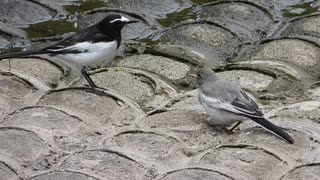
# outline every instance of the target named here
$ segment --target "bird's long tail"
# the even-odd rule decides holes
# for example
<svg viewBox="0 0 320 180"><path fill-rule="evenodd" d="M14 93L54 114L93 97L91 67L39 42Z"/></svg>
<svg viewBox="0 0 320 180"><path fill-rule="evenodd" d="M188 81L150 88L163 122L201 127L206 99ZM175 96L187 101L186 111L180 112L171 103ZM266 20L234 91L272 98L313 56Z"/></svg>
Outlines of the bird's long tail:
<svg viewBox="0 0 320 180"><path fill-rule="evenodd" d="M32 50L17 52L5 54L0 54L0 60L9 58L24 57L31 55L41 54L46 53L42 50L38 50L40 49L36 50Z"/></svg>
<svg viewBox="0 0 320 180"><path fill-rule="evenodd" d="M294 139L292 137L279 127L272 123L268 120L264 118L252 118L251 116L250 120L251 119L255 122L267 129L269 131L283 139L292 144L294 143Z"/></svg>

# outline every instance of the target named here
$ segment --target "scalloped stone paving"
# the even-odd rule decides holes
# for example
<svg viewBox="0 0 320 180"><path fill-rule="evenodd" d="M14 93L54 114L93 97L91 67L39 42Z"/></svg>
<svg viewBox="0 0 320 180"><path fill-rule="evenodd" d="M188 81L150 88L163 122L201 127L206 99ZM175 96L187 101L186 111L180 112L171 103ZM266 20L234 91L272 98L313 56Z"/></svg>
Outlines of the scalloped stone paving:
<svg viewBox="0 0 320 180"><path fill-rule="evenodd" d="M32 58L26 58L24 59L11 59L10 62L10 67L9 65L9 60L4 60L0 61L0 69L5 71L9 71L9 67L13 71L18 71L25 74L34 76L44 82L48 85L52 87L56 87L58 85L60 80L63 76L64 75L63 70L56 65L48 61L42 59Z"/></svg>
<svg viewBox="0 0 320 180"><path fill-rule="evenodd" d="M83 180L98 180L98 178L95 178L86 174L81 173L77 172L73 172L63 171L59 172L58 170L58 172L54 172L46 173L38 175L35 176L28 179L29 180L46 180L51 179L68 180L72 179Z"/></svg>
<svg viewBox="0 0 320 180"><path fill-rule="evenodd" d="M160 1L156 0L150 0L147 2L143 0L109 0L108 2L111 7L115 7L116 8L121 7L127 10L144 12L143 13L143 14L147 14L152 17L165 18L166 14L172 13L183 10L184 8L192 6L190 0L164 0Z"/></svg>
<svg viewBox="0 0 320 180"><path fill-rule="evenodd" d="M231 30L239 36L246 40L260 40L258 39L267 35L269 30L271 30L277 23L275 20L273 23L273 19L275 19L275 15L271 12L266 10L267 7L259 6L261 5L256 4L255 5L256 1L251 2L239 1L233 1L233 4L226 1L216 1L218 2L209 3L202 5L199 9L202 17L209 18L214 21L218 22L224 26Z"/></svg>
<svg viewBox="0 0 320 180"><path fill-rule="evenodd" d="M97 22L110 13L118 13L141 22L126 27L123 31L123 40L116 57L110 65L102 66L89 72L92 79L101 89L92 90L79 72L73 72L73 67L45 56L10 59L10 69L8 59L0 60L0 179L9 180L57 180L122 180L172 180L181 179L258 180L320 179L320 86L319 79L320 75L319 12L289 19L284 15L298 7L307 7L311 1L302 5L299 0L292 1L288 0L275 1L263 0L199 0L149 1L135 0L121 1L105 0L87 1L47 0L15 1L0 1L0 15L0 52L7 52L11 41L14 47L29 48L30 43L43 47L59 40L67 34L30 39L29 30L20 27L49 20L47 28L50 32L50 20L60 21L81 29ZM231 132L221 127L208 125L206 112L199 102L197 84L194 74L199 65L211 66L221 78L241 87L251 95L271 122L282 128L294 138L295 144L289 144L251 121L244 122ZM94 9L97 4L109 6ZM15 8L8 14L9 6Z"/></svg>
<svg viewBox="0 0 320 180"><path fill-rule="evenodd" d="M320 26L320 14L315 14L309 16L295 19L291 21L290 22L288 26L283 33L285 35L305 35L307 34L312 36L313 35L318 36L319 38L320 31L318 27Z"/></svg>
<svg viewBox="0 0 320 180"><path fill-rule="evenodd" d="M140 55L136 55L127 57L123 59L118 62L113 64L115 66L120 66L134 68L147 70L165 77L171 80L177 80L185 77L190 70L190 67L184 63L178 62L173 59L161 56L156 56L148 54L144 54ZM175 71L175 69L178 69L179 67L179 71Z"/></svg>
<svg viewBox="0 0 320 180"><path fill-rule="evenodd" d="M256 53L251 59L269 59L287 62L289 63L305 69L309 71L314 71L319 76L318 68L320 67L319 63L320 59L320 46L316 44L301 40L302 39L280 39L276 40L262 44Z"/></svg>
<svg viewBox="0 0 320 180"><path fill-rule="evenodd" d="M9 167L4 163L2 162L0 162L0 170L1 178L6 179L18 179L17 174Z"/></svg>
<svg viewBox="0 0 320 180"><path fill-rule="evenodd" d="M147 172L140 164L136 162L132 159L122 154L115 152L103 150L93 150L89 151L85 151L72 155L65 160L61 166L61 168L79 171L84 171L84 172L88 171L90 172L99 174L102 178L111 179L120 179L127 180L131 179L134 180L143 179Z"/></svg>
<svg viewBox="0 0 320 180"><path fill-rule="evenodd" d="M51 10L38 4L31 1L23 0L11 0L9 1L2 1L1 4L0 13L1 11L1 16L0 20L3 22L8 22L11 24L21 26L26 26L33 23L50 20L54 14Z"/></svg>
<svg viewBox="0 0 320 180"><path fill-rule="evenodd" d="M226 59L232 57L234 53L238 51L237 46L240 42L237 36L228 30L208 21L195 21L197 22L188 23L175 26L163 32L160 40L175 45L179 45L183 47L189 48L194 51L198 51L205 59L205 64L211 66L222 66L226 63Z"/></svg>

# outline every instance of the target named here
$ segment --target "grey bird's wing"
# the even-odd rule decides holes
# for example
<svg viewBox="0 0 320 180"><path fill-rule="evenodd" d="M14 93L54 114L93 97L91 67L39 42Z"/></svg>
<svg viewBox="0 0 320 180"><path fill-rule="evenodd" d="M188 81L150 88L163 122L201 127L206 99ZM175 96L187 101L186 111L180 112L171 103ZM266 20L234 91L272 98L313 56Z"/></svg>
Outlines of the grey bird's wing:
<svg viewBox="0 0 320 180"><path fill-rule="evenodd" d="M248 118L259 124L276 135L282 138L290 143L294 143L293 138L280 128L264 118L264 116L257 104L244 92L238 88L227 82L220 80L215 80L217 81L205 83L200 86L200 90L202 94L202 99L208 106L243 116Z"/></svg>
<svg viewBox="0 0 320 180"><path fill-rule="evenodd" d="M239 95L230 103L232 104L234 108L243 113L247 116L253 117L254 118L259 117L263 117L263 113L262 112L256 103L244 92L240 90L238 91L240 92Z"/></svg>
<svg viewBox="0 0 320 180"><path fill-rule="evenodd" d="M247 117L250 116L250 117L259 118L263 117L263 114L256 103L245 93L235 86L228 82L221 80L217 80L213 82L212 81L205 83L200 86L201 91L204 96L204 101L211 107L219 109L228 111L239 115L243 115Z"/></svg>

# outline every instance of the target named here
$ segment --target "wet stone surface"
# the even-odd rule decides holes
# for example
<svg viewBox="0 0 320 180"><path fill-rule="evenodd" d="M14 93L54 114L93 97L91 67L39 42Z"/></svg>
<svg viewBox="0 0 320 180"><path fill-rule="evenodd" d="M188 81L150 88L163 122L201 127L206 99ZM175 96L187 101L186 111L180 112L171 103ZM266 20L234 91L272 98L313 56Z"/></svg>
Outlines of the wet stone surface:
<svg viewBox="0 0 320 180"><path fill-rule="evenodd" d="M226 63L227 59L232 57L234 53L238 51L237 46L240 43L237 37L229 31L209 22L204 21L202 22L196 22L188 24L182 24L167 30L161 35L161 40L167 42L171 44L184 46L189 47L194 50L199 52L205 56L205 64L211 66L222 66Z"/></svg>
<svg viewBox="0 0 320 180"><path fill-rule="evenodd" d="M286 29L283 33L285 35L306 35L306 34L310 35L319 36L320 32L319 28L317 28L320 24L320 16L319 14L308 17L301 18L297 18L297 19L291 21Z"/></svg>
<svg viewBox="0 0 320 180"><path fill-rule="evenodd" d="M2 13L0 21L20 26L26 26L26 25L49 20L52 18L53 12L50 12L50 10L36 3L24 0L13 0L11 1L3 1L1 4L1 8L0 12Z"/></svg>
<svg viewBox="0 0 320 180"><path fill-rule="evenodd" d="M110 7L116 8L120 7L127 10L134 11L139 11L149 16L159 18L164 18L167 14L181 11L183 9L191 6L191 2L188 0L162 0L164 1L152 0L147 1L141 0L106 0L108 3Z"/></svg>
<svg viewBox="0 0 320 180"><path fill-rule="evenodd" d="M310 5L318 1L303 2L284 0L278 1L256 0L235 1L185 0L146 1L140 0L96 0L92 1L46 0L18 1L0 1L0 53L16 51L20 48L39 48L58 41L72 33L97 22L109 14L116 13L141 22L125 27L122 32L123 40L117 55L111 63L89 71L89 75L100 88L95 90L89 88L86 81L73 67L46 56L38 56L0 60L0 179L21 179L36 180L57 179L66 180L73 179L88 180L121 179L144 180L203 179L267 180L292 179L319 179L320 120L320 93L319 82L320 54L319 13ZM192 75L201 64L215 70L218 76L240 87L251 95L271 122L282 128L295 139L295 144L289 144L251 121L244 122L231 133L224 128L211 126L207 120L208 116L198 100L197 82Z"/></svg>
<svg viewBox="0 0 320 180"><path fill-rule="evenodd" d="M273 18L271 12L265 11L264 7L253 3L240 2L236 2L230 3L221 1L221 2L208 3L203 5L199 9L203 16L211 19L215 21L222 21L224 26L230 28L233 32L246 39L244 40L258 40L258 39L268 35L268 31L272 30L273 22ZM251 33L245 36L243 36L247 33ZM236 25L234 28L234 24Z"/></svg>
<svg viewBox="0 0 320 180"><path fill-rule="evenodd" d="M282 39L274 41L268 42L262 45L258 51L251 59L272 59L287 62L302 68L305 68L310 71L314 68L317 69L319 65L320 55L320 47L316 45L302 40L296 39Z"/></svg>

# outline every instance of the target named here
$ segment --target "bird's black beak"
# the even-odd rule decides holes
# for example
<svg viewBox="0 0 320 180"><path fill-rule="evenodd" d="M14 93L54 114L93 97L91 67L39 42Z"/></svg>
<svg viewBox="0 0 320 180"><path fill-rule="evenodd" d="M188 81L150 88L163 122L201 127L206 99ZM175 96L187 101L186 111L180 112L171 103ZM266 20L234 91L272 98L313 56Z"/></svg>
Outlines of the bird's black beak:
<svg viewBox="0 0 320 180"><path fill-rule="evenodd" d="M127 24L130 24L139 22L141 21L131 20L133 21L128 21Z"/></svg>

